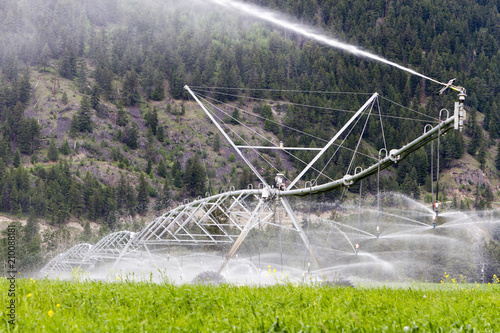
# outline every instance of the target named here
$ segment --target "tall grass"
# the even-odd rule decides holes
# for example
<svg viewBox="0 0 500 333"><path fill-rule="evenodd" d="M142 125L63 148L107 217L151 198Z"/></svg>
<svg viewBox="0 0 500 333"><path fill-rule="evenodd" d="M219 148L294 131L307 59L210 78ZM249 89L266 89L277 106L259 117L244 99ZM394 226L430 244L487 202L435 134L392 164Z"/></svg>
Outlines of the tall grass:
<svg viewBox="0 0 500 333"><path fill-rule="evenodd" d="M116 331L137 332L192 331L198 332L255 331L393 332L496 332L500 331L500 285L456 284L440 284L438 288L422 284L411 285L405 288L370 287L344 288L286 284L272 286L198 285L175 285L167 283L133 282L118 278L112 282L76 280L65 281L44 279L39 280L17 279L16 325L8 325L5 306L9 300L6 291L1 294L1 330L8 332L112 332ZM4 278L0 281L1 290L8 290L8 281Z"/></svg>

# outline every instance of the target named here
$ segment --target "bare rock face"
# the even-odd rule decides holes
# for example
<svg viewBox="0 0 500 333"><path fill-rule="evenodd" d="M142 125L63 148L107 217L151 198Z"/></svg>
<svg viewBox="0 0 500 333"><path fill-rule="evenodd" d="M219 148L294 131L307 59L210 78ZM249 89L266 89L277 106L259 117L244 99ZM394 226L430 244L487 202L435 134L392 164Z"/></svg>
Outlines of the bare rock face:
<svg viewBox="0 0 500 333"><path fill-rule="evenodd" d="M193 278L192 283L207 284L217 284L226 283L226 281L224 277L218 273L213 271L206 271L199 274Z"/></svg>

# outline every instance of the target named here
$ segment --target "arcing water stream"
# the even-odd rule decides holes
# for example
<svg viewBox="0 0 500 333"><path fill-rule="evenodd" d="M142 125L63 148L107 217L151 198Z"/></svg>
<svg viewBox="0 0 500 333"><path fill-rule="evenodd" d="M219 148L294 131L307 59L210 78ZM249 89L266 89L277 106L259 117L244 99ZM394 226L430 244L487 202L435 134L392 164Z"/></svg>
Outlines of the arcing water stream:
<svg viewBox="0 0 500 333"><path fill-rule="evenodd" d="M410 69L393 62L371 53L364 51L357 47L340 41L316 31L311 27L305 25L292 22L281 14L258 6L231 0L209 0L213 3L223 7L237 10L244 13L294 32L322 44L348 52L354 55L378 61L431 81L441 85L446 85L446 84L436 80Z"/></svg>

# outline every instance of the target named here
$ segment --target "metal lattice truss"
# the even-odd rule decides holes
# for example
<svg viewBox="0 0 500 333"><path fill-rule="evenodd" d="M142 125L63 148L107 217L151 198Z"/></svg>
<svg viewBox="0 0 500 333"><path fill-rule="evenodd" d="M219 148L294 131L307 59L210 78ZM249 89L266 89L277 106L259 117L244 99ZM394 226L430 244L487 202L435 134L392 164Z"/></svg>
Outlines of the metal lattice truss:
<svg viewBox="0 0 500 333"><path fill-rule="evenodd" d="M175 208L153 221L139 232L134 241L135 245L164 244L185 244L199 245L208 243L212 244L233 243L241 233L252 217L259 202L259 198L254 196L259 191L248 190L235 193L229 192L197 200ZM260 210L256 217L256 223L268 221L273 215L273 211L267 202Z"/></svg>
<svg viewBox="0 0 500 333"><path fill-rule="evenodd" d="M121 231L113 233L106 236L93 246L89 250L83 261L84 264L92 264L96 262L107 260L112 260L117 258L127 246L133 238L135 233L128 231Z"/></svg>
<svg viewBox="0 0 500 333"><path fill-rule="evenodd" d="M85 243L81 244L77 244L65 252L60 254L47 263L40 271L45 274L52 272L70 272L74 269L80 267L89 250L93 246L90 244Z"/></svg>

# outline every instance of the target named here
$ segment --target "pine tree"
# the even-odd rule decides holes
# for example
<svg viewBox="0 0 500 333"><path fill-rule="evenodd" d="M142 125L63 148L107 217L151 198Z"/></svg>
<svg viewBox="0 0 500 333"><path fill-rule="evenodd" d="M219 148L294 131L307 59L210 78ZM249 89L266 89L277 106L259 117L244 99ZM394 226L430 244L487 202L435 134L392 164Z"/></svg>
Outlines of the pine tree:
<svg viewBox="0 0 500 333"><path fill-rule="evenodd" d="M162 158L160 158L160 159L157 170L159 176L163 178L166 178L167 176L167 169L165 164Z"/></svg>
<svg viewBox="0 0 500 333"><path fill-rule="evenodd" d="M481 144L477 155L477 159L480 164L480 168L483 172L485 170L486 162L486 151L485 144Z"/></svg>
<svg viewBox="0 0 500 333"><path fill-rule="evenodd" d="M237 125L240 123L239 116L240 118L239 110L236 108L234 108L234 110L232 114L231 123Z"/></svg>
<svg viewBox="0 0 500 333"><path fill-rule="evenodd" d="M500 172L500 140L497 146L497 154L495 160L495 166Z"/></svg>
<svg viewBox="0 0 500 333"><path fill-rule="evenodd" d="M16 149L14 156L13 163L14 168L18 168L21 164L21 161L19 149Z"/></svg>
<svg viewBox="0 0 500 333"><path fill-rule="evenodd" d="M69 46L67 46L60 61L59 70L60 75L65 78L72 80L76 74L77 66L76 60L76 56L74 52L73 47Z"/></svg>
<svg viewBox="0 0 500 333"><path fill-rule="evenodd" d="M156 133L158 125L158 115L156 106L155 106L152 111L148 111L146 118L147 125L151 130L154 135L156 135Z"/></svg>
<svg viewBox="0 0 500 333"><path fill-rule="evenodd" d="M31 86L30 83L30 75L29 70L30 69L26 68L21 79L19 84L18 91L19 101L24 104L25 104L29 101L30 97Z"/></svg>
<svg viewBox="0 0 500 333"><path fill-rule="evenodd" d="M118 111L117 109L116 125L121 126L123 126L122 127L127 125L129 120L128 113L124 108L122 103L120 102L117 107Z"/></svg>
<svg viewBox="0 0 500 333"><path fill-rule="evenodd" d="M470 128L470 132L471 140L467 149L468 153L474 156L480 147L483 140L481 129L477 123L476 120L476 113L472 111L469 124Z"/></svg>
<svg viewBox="0 0 500 333"><path fill-rule="evenodd" d="M147 161L147 165L145 171L145 172L148 176L151 172L152 170L152 163L151 159L148 159Z"/></svg>
<svg viewBox="0 0 500 333"><path fill-rule="evenodd" d="M71 124L70 132L74 135L80 132L87 132L91 133L93 130L94 124L91 118L91 108L90 101L89 97L85 95L82 98L81 102L80 109L76 115L74 115Z"/></svg>
<svg viewBox="0 0 500 333"><path fill-rule="evenodd" d="M138 91L138 77L136 72L133 70L128 72L125 76L122 89L122 100L125 106L132 106L136 105L140 98Z"/></svg>
<svg viewBox="0 0 500 333"><path fill-rule="evenodd" d="M164 130L163 126L159 125L157 128L156 137L157 135L157 140L160 142L164 142Z"/></svg>
<svg viewBox="0 0 500 333"><path fill-rule="evenodd" d="M206 178L206 174L205 169L201 163L198 154L196 154L186 162L186 166L183 177L186 190L191 196L195 197L199 195L203 195L205 193L206 185L205 186Z"/></svg>
<svg viewBox="0 0 500 333"><path fill-rule="evenodd" d="M62 96L61 101L64 105L67 105L69 101L68 98L66 91L64 91Z"/></svg>
<svg viewBox="0 0 500 333"><path fill-rule="evenodd" d="M84 225L83 236L83 240L85 241L89 241L92 237L92 232L89 221L86 221Z"/></svg>
<svg viewBox="0 0 500 333"><path fill-rule="evenodd" d="M143 173L141 173L137 190L137 212L142 215L146 213L148 209L149 200L148 189L148 185L146 181Z"/></svg>
<svg viewBox="0 0 500 333"><path fill-rule="evenodd" d="M183 181L182 183L183 178L181 166L180 162L177 160L175 160L173 164L171 172L173 181L173 185L177 188L181 188L183 185Z"/></svg>
<svg viewBox="0 0 500 333"><path fill-rule="evenodd" d="M92 90L91 96L90 99L90 106L93 108L91 109L97 110L98 107L100 103L100 95L98 86L94 86Z"/></svg>
<svg viewBox="0 0 500 333"><path fill-rule="evenodd" d="M49 145L48 151L47 153L47 157L49 160L54 162L58 160L58 150L56 146L55 141L52 140Z"/></svg>
<svg viewBox="0 0 500 333"><path fill-rule="evenodd" d="M220 137L218 133L216 135L215 133L213 144L213 149L215 152L219 152L220 148Z"/></svg>
<svg viewBox="0 0 500 333"><path fill-rule="evenodd" d="M67 140L66 139L60 149L61 153L65 155L69 155L70 153L70 148L69 144Z"/></svg>
<svg viewBox="0 0 500 333"><path fill-rule="evenodd" d="M47 44L45 44L37 60L37 64L41 67L44 72L49 65L49 62L51 54L50 48L49 48Z"/></svg>
<svg viewBox="0 0 500 333"><path fill-rule="evenodd" d="M139 129L137 123L134 122L133 124L125 129L122 140L129 148L133 149L137 149L138 145L139 133Z"/></svg>

